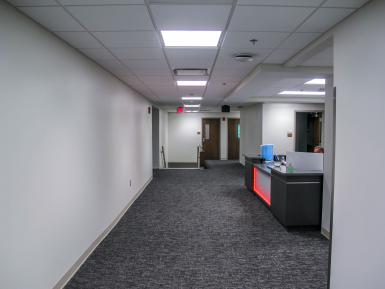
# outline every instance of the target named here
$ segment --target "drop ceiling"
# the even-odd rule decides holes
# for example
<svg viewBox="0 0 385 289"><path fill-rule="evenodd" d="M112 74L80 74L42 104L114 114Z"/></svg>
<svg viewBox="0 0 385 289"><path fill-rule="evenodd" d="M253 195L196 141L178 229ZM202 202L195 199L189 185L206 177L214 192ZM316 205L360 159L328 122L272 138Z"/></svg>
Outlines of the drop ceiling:
<svg viewBox="0 0 385 289"><path fill-rule="evenodd" d="M190 95L203 96L202 107L220 105L248 74L260 64L283 64L303 48L364 4L367 0L208 0L41 0L7 0L13 5L78 50L89 57L155 103L162 105L181 105L181 96ZM160 37L160 30L219 30L223 31L218 47L210 48L165 48ZM186 79L186 77L174 77L173 70L177 68L207 68L210 74L202 79L209 80L207 88L195 87L176 87L176 79ZM327 66L333 64L328 50L303 63L307 66ZM236 62L232 58L235 53L254 53L255 58L253 62ZM287 85L296 86L292 81L285 82L285 74L277 74L280 79L276 78L277 86ZM271 77L261 77L260 81L272 81ZM258 40L255 44L250 43L251 38ZM232 98L235 103L241 99Z"/></svg>

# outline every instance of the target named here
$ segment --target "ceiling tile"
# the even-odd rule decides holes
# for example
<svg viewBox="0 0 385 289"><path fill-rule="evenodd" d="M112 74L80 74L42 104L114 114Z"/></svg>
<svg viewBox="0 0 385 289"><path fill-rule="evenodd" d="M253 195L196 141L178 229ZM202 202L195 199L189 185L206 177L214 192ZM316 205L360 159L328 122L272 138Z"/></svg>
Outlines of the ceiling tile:
<svg viewBox="0 0 385 289"><path fill-rule="evenodd" d="M249 49L258 48L274 48L286 38L290 35L289 33L277 32L227 32L224 42L222 46L223 48L232 47ZM249 40L254 39L259 40L254 44Z"/></svg>
<svg viewBox="0 0 385 289"><path fill-rule="evenodd" d="M297 52L297 50L295 49L278 49L272 53L264 62L264 63L275 64L281 64L285 62Z"/></svg>
<svg viewBox="0 0 385 289"><path fill-rule="evenodd" d="M266 57L273 50L271 49L262 49L254 48L250 49L232 48L222 48L219 55L217 62L217 63L224 62L225 62L233 66L238 66L255 65ZM250 62L240 62L233 59L234 55L239 53L247 53L254 54L254 61Z"/></svg>
<svg viewBox="0 0 385 289"><path fill-rule="evenodd" d="M84 31L83 27L72 18L63 8L59 7L23 7L19 9L27 14L36 21L48 29L52 31Z"/></svg>
<svg viewBox="0 0 385 289"><path fill-rule="evenodd" d="M231 31L263 31L267 32L271 31L290 32L294 30L299 25L314 11L314 8L294 7L285 7L253 6L237 6L231 21L229 29Z"/></svg>
<svg viewBox="0 0 385 289"><path fill-rule="evenodd" d="M220 84L233 82L237 83L241 80L240 76L239 78L235 77L223 76L216 74L218 73L213 73L210 80L210 83L214 83L218 85Z"/></svg>
<svg viewBox="0 0 385 289"><path fill-rule="evenodd" d="M9 3L15 6L58 6L58 5L55 0L8 0Z"/></svg>
<svg viewBox="0 0 385 289"><path fill-rule="evenodd" d="M333 65L333 46L331 46L321 51L317 54L312 57L300 65L307 66L323 66L332 67Z"/></svg>
<svg viewBox="0 0 385 289"><path fill-rule="evenodd" d="M309 66L326 67L333 67L333 59L327 59L313 58L311 59L310 59L301 64L303 66Z"/></svg>
<svg viewBox="0 0 385 289"><path fill-rule="evenodd" d="M171 76L171 73L169 69L159 68L142 68L138 67L136 68L130 68L134 74L135 73L138 77L147 76Z"/></svg>
<svg viewBox="0 0 385 289"><path fill-rule="evenodd" d="M206 68L210 69L213 64L215 57L217 53L217 48L211 49L192 49L170 48L166 48L165 51L170 64L174 68Z"/></svg>
<svg viewBox="0 0 385 289"><path fill-rule="evenodd" d="M140 4L144 4L144 0L58 0L61 4L66 5L115 5Z"/></svg>
<svg viewBox="0 0 385 289"><path fill-rule="evenodd" d="M123 73L123 72L127 71L127 69L123 64L116 60L112 59L97 59L96 62L105 68L109 70L117 72L118 71Z"/></svg>
<svg viewBox="0 0 385 289"><path fill-rule="evenodd" d="M210 82L210 84L209 84L205 95L208 97L219 97L224 98L228 92L229 93L232 89L234 89L238 82L226 82L226 86L221 83L216 83Z"/></svg>
<svg viewBox="0 0 385 289"><path fill-rule="evenodd" d="M217 52L217 48L165 48L165 51L168 58L211 58L215 57Z"/></svg>
<svg viewBox="0 0 385 289"><path fill-rule="evenodd" d="M323 7L336 7L355 8L359 8L366 3L370 1L371 0L329 0L325 3L324 2Z"/></svg>
<svg viewBox="0 0 385 289"><path fill-rule="evenodd" d="M178 91L180 96L187 96L191 95L202 96L206 88L204 87L189 87L185 86L187 87L178 87Z"/></svg>
<svg viewBox="0 0 385 289"><path fill-rule="evenodd" d="M168 66L165 60L163 59L150 59L152 60L144 59L126 59L122 61L130 68L135 69L152 69L157 70L155 69L162 70L168 70Z"/></svg>
<svg viewBox="0 0 385 289"><path fill-rule="evenodd" d="M233 0L149 0L147 1L151 4L197 4L199 5L204 4L202 5L209 4L230 4L230 6L233 2Z"/></svg>
<svg viewBox="0 0 385 289"><path fill-rule="evenodd" d="M110 48L133 47L161 47L160 41L158 39L156 32L152 31L127 31L125 32L93 32L93 36L94 35L105 45Z"/></svg>
<svg viewBox="0 0 385 289"><path fill-rule="evenodd" d="M298 49L298 50L303 48L322 34L319 33L294 33L278 47L281 49Z"/></svg>
<svg viewBox="0 0 385 289"><path fill-rule="evenodd" d="M111 49L111 51L117 58L122 59L159 59L164 58L161 48L142 48L133 47L129 48L119 48Z"/></svg>
<svg viewBox="0 0 385 289"><path fill-rule="evenodd" d="M223 30L225 26L231 9L231 5L155 5L151 5L151 10L157 27L161 30Z"/></svg>
<svg viewBox="0 0 385 289"><path fill-rule="evenodd" d="M56 32L57 35L72 46L76 48L102 48L102 46L92 35L87 32Z"/></svg>
<svg viewBox="0 0 385 289"><path fill-rule="evenodd" d="M324 32L331 28L339 22L355 11L354 9L340 8L320 8L298 29L298 32Z"/></svg>
<svg viewBox="0 0 385 289"><path fill-rule="evenodd" d="M116 58L109 52L105 49L104 48L100 48L98 49L80 49L83 53L90 57L90 58L98 60L98 59L105 60L111 60Z"/></svg>
<svg viewBox="0 0 385 289"><path fill-rule="evenodd" d="M227 68L223 69L223 67L215 68L217 67L214 68L213 73L216 77L224 77L231 78L235 80L240 79L242 79L255 67L232 68L234 67L228 66Z"/></svg>
<svg viewBox="0 0 385 289"><path fill-rule="evenodd" d="M280 6L300 6L317 7L324 1L322 0L238 0L238 5L259 5Z"/></svg>
<svg viewBox="0 0 385 289"><path fill-rule="evenodd" d="M174 81L171 75L142 75L138 77L144 82L147 83L170 83L170 82L174 83Z"/></svg>
<svg viewBox="0 0 385 289"><path fill-rule="evenodd" d="M134 30L153 30L153 26L150 19L145 5L131 5L123 6L117 5L119 6L68 6L67 9L90 31L111 31Z"/></svg>

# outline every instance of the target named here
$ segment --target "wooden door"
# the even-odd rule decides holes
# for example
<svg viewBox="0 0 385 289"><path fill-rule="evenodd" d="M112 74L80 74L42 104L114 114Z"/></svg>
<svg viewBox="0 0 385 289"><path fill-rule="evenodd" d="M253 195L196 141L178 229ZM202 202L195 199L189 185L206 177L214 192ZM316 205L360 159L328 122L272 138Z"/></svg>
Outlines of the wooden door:
<svg viewBox="0 0 385 289"><path fill-rule="evenodd" d="M228 119L228 159L231 160L239 160L239 152L240 132L240 120L238 119Z"/></svg>
<svg viewBox="0 0 385 289"><path fill-rule="evenodd" d="M202 121L202 143L204 152L201 156L201 161L208 160L220 160L220 119L213 119L203 118Z"/></svg>

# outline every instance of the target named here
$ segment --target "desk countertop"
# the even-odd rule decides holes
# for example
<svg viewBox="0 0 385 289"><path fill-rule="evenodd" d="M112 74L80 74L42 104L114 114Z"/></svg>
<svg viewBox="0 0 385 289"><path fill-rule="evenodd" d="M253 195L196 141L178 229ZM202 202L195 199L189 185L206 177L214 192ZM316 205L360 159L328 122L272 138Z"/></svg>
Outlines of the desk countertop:
<svg viewBox="0 0 385 289"><path fill-rule="evenodd" d="M310 171L312 170L302 171L295 170L292 172L288 172L286 166L283 166L277 167L273 165L259 164L254 164L255 167L260 170L270 175L272 171L279 174L283 175L292 176L320 176L324 175L322 171Z"/></svg>

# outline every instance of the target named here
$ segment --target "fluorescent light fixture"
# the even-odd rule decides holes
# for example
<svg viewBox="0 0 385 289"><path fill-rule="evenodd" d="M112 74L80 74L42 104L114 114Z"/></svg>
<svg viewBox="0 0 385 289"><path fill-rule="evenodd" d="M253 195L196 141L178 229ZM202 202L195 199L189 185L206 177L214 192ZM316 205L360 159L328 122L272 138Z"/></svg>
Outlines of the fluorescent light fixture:
<svg viewBox="0 0 385 289"><path fill-rule="evenodd" d="M305 85L325 85L326 83L326 79L314 79L312 80L311 80L305 83Z"/></svg>
<svg viewBox="0 0 385 289"><path fill-rule="evenodd" d="M202 97L198 96L186 96L181 98L183 99L181 100L202 100Z"/></svg>
<svg viewBox="0 0 385 289"><path fill-rule="evenodd" d="M283 91L278 94L283 95L309 95L324 96L325 94L325 92L323 91Z"/></svg>
<svg viewBox="0 0 385 289"><path fill-rule="evenodd" d="M174 69L174 74L177 76L207 76L208 74L208 69Z"/></svg>
<svg viewBox="0 0 385 289"><path fill-rule="evenodd" d="M184 111L187 113L197 113L200 111L198 110L193 110L189 111Z"/></svg>
<svg viewBox="0 0 385 289"><path fill-rule="evenodd" d="M185 104L184 107L187 108L199 108L200 106L200 104Z"/></svg>
<svg viewBox="0 0 385 289"><path fill-rule="evenodd" d="M177 80L177 85L180 86L206 86L207 82L208 81L185 81L179 80L178 82Z"/></svg>
<svg viewBox="0 0 385 289"><path fill-rule="evenodd" d="M217 47L221 33L221 31L161 31L162 38L166 47Z"/></svg>

